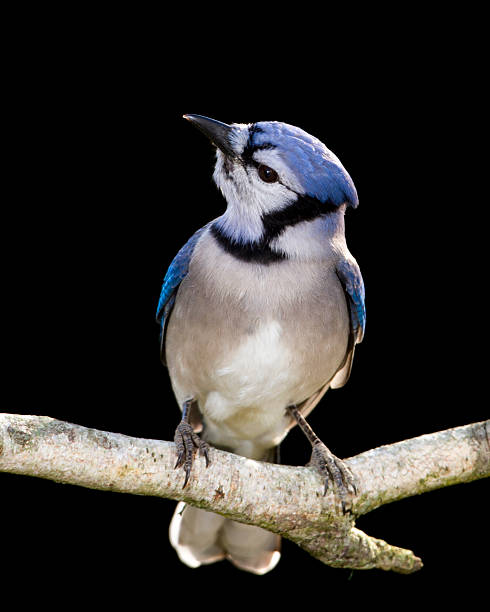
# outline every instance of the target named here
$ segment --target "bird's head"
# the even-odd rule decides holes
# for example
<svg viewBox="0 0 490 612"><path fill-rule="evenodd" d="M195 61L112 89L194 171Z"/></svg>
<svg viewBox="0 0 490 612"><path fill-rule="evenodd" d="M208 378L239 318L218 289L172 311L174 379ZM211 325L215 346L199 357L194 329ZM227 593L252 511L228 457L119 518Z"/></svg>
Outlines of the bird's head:
<svg viewBox="0 0 490 612"><path fill-rule="evenodd" d="M226 198L228 206L227 212L221 219L221 226L230 238L238 242L261 241L268 232L270 239L276 238L286 227L336 213L343 215L347 206L357 207L358 203L357 193L352 180L337 157L319 140L301 129L285 123L273 121L244 124L226 124L198 115L183 115L203 132L217 148L217 160L213 178Z"/></svg>

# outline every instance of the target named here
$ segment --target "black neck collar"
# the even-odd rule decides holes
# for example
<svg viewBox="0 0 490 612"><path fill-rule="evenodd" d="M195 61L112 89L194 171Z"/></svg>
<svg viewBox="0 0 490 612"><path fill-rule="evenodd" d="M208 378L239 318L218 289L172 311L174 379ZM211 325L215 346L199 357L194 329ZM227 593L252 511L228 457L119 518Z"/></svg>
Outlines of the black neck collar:
<svg viewBox="0 0 490 612"><path fill-rule="evenodd" d="M270 246L269 241L264 236L259 241L249 242L237 242L229 237L216 222L211 225L211 232L218 243L226 252L232 255L236 258L249 263L259 263L265 265L285 260L288 257L282 252L273 250Z"/></svg>
<svg viewBox="0 0 490 612"><path fill-rule="evenodd" d="M211 231L216 240L224 250L242 261L259 263L267 265L276 262L287 260L288 256L283 252L274 250L271 246L271 242L281 234L286 228L305 221L310 221L323 215L330 214L339 208L329 201L323 202L306 195L301 195L292 203L280 210L262 215L262 220L264 231L260 239L252 242L238 242L229 237L216 222L212 224Z"/></svg>

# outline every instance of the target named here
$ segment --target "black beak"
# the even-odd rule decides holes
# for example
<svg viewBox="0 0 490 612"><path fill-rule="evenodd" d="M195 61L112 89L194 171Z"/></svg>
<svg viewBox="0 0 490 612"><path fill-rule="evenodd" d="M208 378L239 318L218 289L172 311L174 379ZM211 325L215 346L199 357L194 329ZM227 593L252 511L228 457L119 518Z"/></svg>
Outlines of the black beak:
<svg viewBox="0 0 490 612"><path fill-rule="evenodd" d="M236 157L236 155L231 147L229 136L232 129L230 125L199 115L187 114L182 116L192 123L202 132L207 136L209 140L225 154L230 157Z"/></svg>

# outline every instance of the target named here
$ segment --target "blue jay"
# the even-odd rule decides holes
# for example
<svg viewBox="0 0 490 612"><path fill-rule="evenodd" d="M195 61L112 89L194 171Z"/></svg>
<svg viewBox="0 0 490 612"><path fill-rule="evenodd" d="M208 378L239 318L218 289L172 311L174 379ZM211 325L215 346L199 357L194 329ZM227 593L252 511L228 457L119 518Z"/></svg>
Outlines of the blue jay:
<svg viewBox="0 0 490 612"><path fill-rule="evenodd" d="M177 467L184 467L184 488L188 482L196 452L209 464L209 445L258 460L274 461L274 450L297 423L312 443L312 464L321 472L326 487L331 480L345 510L355 490L354 478L345 464L328 450L304 419L329 389L343 386L349 378L355 347L363 338L365 323L364 286L358 265L346 247L343 218L347 207L358 207L355 185L337 157L319 140L295 126L276 121L230 125L198 115L183 115L213 142L217 158L213 178L228 203L225 213L196 232L174 258L164 279L156 317L161 326L161 354L183 417L175 432ZM170 525L170 539L181 560L193 568L225 558L240 568L260 575L272 569L280 558L280 537L257 527L240 524L180 502Z"/></svg>

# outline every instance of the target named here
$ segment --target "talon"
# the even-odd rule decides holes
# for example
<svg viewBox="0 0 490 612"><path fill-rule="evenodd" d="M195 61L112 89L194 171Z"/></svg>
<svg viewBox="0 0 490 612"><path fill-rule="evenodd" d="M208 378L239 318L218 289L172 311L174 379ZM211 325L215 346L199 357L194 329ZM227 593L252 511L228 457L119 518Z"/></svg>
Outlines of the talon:
<svg viewBox="0 0 490 612"><path fill-rule="evenodd" d="M183 462L183 452L179 452L177 458L174 468L175 469L181 466Z"/></svg>
<svg viewBox="0 0 490 612"><path fill-rule="evenodd" d="M183 466L185 474L183 488L185 488L189 480L196 450L199 448L200 456L204 457L206 461L206 468L210 463L208 451L209 447L207 443L199 438L199 437L193 430L191 425L183 419L176 428L174 439L176 445L177 459L174 468L175 469Z"/></svg>
<svg viewBox="0 0 490 612"><path fill-rule="evenodd" d="M324 478L325 487L324 490L324 496L327 493L330 481L332 481L340 499L343 515L350 511L352 496L357 494L357 489L354 478L350 469L341 460L331 453L323 443L317 443L314 445L310 463L317 469Z"/></svg>
<svg viewBox="0 0 490 612"><path fill-rule="evenodd" d="M185 474L184 483L182 488L184 489L186 486L188 482L191 470L191 466L186 466L185 469Z"/></svg>
<svg viewBox="0 0 490 612"><path fill-rule="evenodd" d="M200 456L205 458L207 468L210 465L209 452L209 445L204 441L200 440L199 451Z"/></svg>

